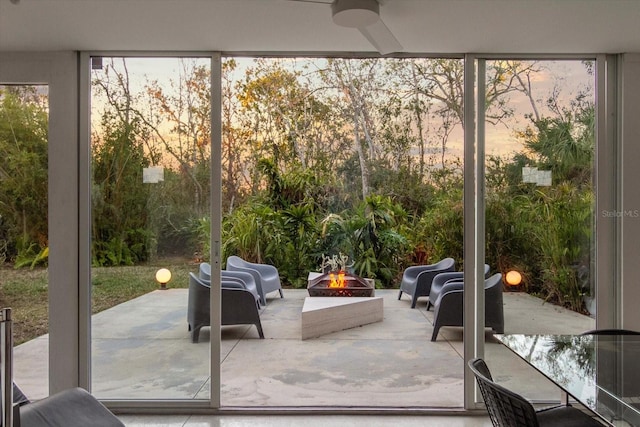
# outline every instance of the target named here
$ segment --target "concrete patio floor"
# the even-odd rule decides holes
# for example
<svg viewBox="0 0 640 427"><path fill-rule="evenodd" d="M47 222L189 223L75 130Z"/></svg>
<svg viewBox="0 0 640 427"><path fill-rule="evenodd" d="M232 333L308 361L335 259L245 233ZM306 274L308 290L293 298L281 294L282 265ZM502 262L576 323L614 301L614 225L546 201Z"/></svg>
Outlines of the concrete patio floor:
<svg viewBox="0 0 640 427"><path fill-rule="evenodd" d="M281 299L274 293L260 314L266 339L259 339L255 326L225 326L222 330L221 355L221 402L223 407L251 407L270 408L287 407L420 408L460 408L463 404L462 328L442 328L437 342L431 342L433 311L426 312L423 300L412 311L408 297L397 301L397 290L377 290L375 295L384 297L384 321L301 341L301 308L307 294L305 290L285 290L285 298ZM93 394L102 399L209 399L209 328L202 328L199 343L191 343L186 321L187 289L172 289L164 291L155 291L97 314L92 319ZM505 333L578 333L594 327L593 319L541 301L526 294L504 292ZM487 328L485 357L498 382L534 400L559 399L559 393L556 388L495 340ZM48 395L47 377L48 335L15 347L15 380L30 398L37 399Z"/></svg>

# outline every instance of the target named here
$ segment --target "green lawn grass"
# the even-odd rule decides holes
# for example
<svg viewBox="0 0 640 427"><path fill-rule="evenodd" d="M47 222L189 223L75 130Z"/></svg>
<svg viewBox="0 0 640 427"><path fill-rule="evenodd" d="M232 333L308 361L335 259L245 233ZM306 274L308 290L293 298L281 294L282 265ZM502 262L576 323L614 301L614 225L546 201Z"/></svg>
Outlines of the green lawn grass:
<svg viewBox="0 0 640 427"><path fill-rule="evenodd" d="M0 267L0 307L11 307L13 316L14 342L17 345L35 338L48 332L48 273L46 269L14 269L7 265ZM170 263L157 262L149 265L118 267L100 267L92 269L92 313L96 313L157 289L159 286L155 279L155 273L160 267L169 268L173 276L167 286L171 288L188 288L188 272L197 272L197 265L172 259Z"/></svg>

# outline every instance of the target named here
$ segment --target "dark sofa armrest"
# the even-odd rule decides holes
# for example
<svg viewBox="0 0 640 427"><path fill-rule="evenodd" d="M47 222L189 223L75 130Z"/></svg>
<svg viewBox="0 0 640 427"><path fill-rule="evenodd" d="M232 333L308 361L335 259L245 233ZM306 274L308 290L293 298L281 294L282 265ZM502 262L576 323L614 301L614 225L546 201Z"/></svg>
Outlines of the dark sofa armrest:
<svg viewBox="0 0 640 427"><path fill-rule="evenodd" d="M25 405L20 407L20 427L125 427L125 425L102 404L98 400L85 390L80 388L73 388L61 392L36 402Z"/></svg>

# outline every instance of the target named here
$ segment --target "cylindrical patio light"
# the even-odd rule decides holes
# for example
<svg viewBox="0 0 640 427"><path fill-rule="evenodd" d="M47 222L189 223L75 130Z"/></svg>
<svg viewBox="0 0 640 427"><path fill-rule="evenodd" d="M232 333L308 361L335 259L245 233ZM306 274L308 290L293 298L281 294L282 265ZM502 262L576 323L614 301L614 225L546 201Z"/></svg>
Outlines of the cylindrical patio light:
<svg viewBox="0 0 640 427"><path fill-rule="evenodd" d="M166 290L167 289L166 285L171 279L171 273L168 269L164 268L160 268L156 273L155 277L157 281L160 285L160 289L162 290Z"/></svg>

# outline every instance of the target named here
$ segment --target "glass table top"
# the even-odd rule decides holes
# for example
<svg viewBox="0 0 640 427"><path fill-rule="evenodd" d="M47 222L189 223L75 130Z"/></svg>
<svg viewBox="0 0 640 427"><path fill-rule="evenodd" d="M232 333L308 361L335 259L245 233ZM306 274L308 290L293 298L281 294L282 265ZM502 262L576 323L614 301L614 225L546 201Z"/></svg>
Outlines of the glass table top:
<svg viewBox="0 0 640 427"><path fill-rule="evenodd" d="M495 335L502 343L552 381L579 402L608 421L615 424L619 421L624 425L640 426L640 336L636 335Z"/></svg>

